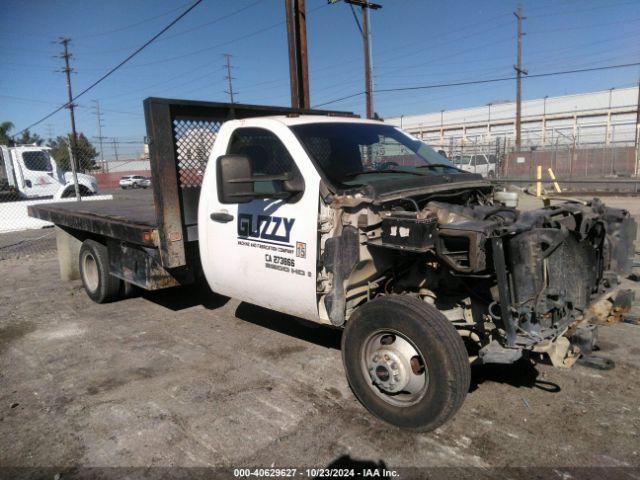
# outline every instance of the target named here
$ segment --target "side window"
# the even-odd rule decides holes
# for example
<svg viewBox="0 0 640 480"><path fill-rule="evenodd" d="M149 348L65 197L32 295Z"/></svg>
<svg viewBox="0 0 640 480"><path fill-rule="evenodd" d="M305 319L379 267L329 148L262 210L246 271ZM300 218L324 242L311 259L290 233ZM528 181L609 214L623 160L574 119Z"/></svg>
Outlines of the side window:
<svg viewBox="0 0 640 480"><path fill-rule="evenodd" d="M24 151L22 155L25 167L29 170L34 171L39 171L52 172L52 166L48 155L41 151Z"/></svg>
<svg viewBox="0 0 640 480"><path fill-rule="evenodd" d="M476 166L476 158L478 158L474 155L475 156L471 156L470 165L471 166Z"/></svg>
<svg viewBox="0 0 640 480"><path fill-rule="evenodd" d="M295 163L285 146L277 136L271 132L267 130L259 128L239 128L233 134L227 150L227 154L232 154L243 155L249 158L254 175L277 175L289 172L293 172L297 170Z"/></svg>

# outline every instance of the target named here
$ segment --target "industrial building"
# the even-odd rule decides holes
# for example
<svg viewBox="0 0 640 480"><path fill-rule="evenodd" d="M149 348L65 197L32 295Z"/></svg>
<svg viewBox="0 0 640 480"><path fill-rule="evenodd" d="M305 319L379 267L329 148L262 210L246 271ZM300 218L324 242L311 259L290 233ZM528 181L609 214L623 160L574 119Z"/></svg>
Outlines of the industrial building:
<svg viewBox="0 0 640 480"><path fill-rule="evenodd" d="M633 145L638 134L637 115L640 91L638 87L629 87L580 94L541 98L522 102L522 149L545 148L562 145L570 145L582 148L592 145L608 145L628 146ZM391 118L386 121L399 126L434 146L451 153L473 147L494 148L498 145L502 149L513 146L515 135L516 102L494 102L481 106Z"/></svg>

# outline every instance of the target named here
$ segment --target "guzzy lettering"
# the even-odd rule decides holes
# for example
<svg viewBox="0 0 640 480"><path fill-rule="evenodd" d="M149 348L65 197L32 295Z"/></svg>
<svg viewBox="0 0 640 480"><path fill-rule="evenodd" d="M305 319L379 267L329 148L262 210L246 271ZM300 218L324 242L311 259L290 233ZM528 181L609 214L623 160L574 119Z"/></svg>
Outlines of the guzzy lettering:
<svg viewBox="0 0 640 480"><path fill-rule="evenodd" d="M255 238L279 242L289 243L295 219L264 215L257 215L255 219L253 214L239 214L238 217L237 229L239 237Z"/></svg>

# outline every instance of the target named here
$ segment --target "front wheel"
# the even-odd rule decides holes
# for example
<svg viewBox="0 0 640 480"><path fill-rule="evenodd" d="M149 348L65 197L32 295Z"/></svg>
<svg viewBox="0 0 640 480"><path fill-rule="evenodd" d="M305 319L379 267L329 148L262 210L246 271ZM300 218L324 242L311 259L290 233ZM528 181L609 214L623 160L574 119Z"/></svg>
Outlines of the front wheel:
<svg viewBox="0 0 640 480"><path fill-rule="evenodd" d="M385 296L372 301L357 309L348 321L342 337L342 357L348 381L359 401L372 413L379 418L401 428L423 431L430 431L443 424L453 416L461 406L469 389L470 379L469 359L463 342L450 321L435 308L415 298L406 296Z"/></svg>

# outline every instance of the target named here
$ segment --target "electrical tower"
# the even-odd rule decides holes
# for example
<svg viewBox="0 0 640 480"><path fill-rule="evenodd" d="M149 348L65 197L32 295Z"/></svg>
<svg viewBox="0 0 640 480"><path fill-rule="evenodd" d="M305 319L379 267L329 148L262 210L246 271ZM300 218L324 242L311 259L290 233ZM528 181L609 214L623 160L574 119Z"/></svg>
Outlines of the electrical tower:
<svg viewBox="0 0 640 480"><path fill-rule="evenodd" d="M71 166L74 171L78 171L78 164L76 156L77 148L77 134L76 129L74 109L76 105L73 103L73 99L71 81L71 74L74 70L70 66L70 60L72 57L68 50L68 46L72 39L60 37L58 43L63 46L64 51L60 56L65 62L65 66L62 70L66 75L66 81L68 97L68 102L66 106L70 111L71 131L72 129L71 142L71 153L72 151Z"/></svg>
<svg viewBox="0 0 640 480"><path fill-rule="evenodd" d="M103 143L104 138L102 134L102 129L104 125L102 121L102 113L100 109L100 105L99 100L93 100L94 105L93 110L96 116L97 122L97 132L98 134L95 138L99 141L100 155L100 159L102 167L104 172L108 172L108 168L104 158Z"/></svg>
<svg viewBox="0 0 640 480"><path fill-rule="evenodd" d="M226 58L226 64L223 66L226 68L227 74L225 77L228 83L228 91L224 91L230 96L230 103L235 103L234 98L234 92L232 82L233 78L231 72L231 59L232 55L226 53L222 55Z"/></svg>
<svg viewBox="0 0 640 480"><path fill-rule="evenodd" d="M513 66L517 74L516 111L516 121L515 144L517 149L519 150L521 146L521 110L522 106L521 89L521 77L528 74L528 72L522 68L522 37L526 34L522 32L522 21L527 17L523 17L522 12L522 7L520 4L514 14L517 19L517 65Z"/></svg>
<svg viewBox="0 0 640 480"><path fill-rule="evenodd" d="M118 144L116 137L113 137L112 139L112 143L115 157L115 161L118 162L119 160L117 146L117 142Z"/></svg>
<svg viewBox="0 0 640 480"><path fill-rule="evenodd" d="M51 140L54 137L54 133L53 124L49 123L48 122L45 126L47 139Z"/></svg>

